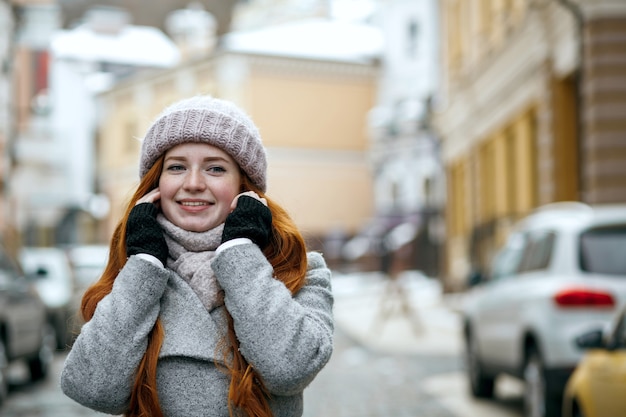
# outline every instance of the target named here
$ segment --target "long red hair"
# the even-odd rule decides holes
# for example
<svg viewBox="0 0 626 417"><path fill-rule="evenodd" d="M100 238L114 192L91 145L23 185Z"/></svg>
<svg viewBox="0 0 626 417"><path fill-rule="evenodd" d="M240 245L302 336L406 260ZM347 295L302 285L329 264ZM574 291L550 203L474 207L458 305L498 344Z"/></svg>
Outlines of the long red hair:
<svg viewBox="0 0 626 417"><path fill-rule="evenodd" d="M304 285L307 266L305 241L286 211L250 182L246 175L242 174L241 191L254 191L266 200L272 215L273 232L269 244L264 253L274 269L274 276L283 283L294 294ZM239 350L239 343L234 330L232 317L227 312L228 326L227 338L223 342L226 371L231 377L228 398L230 414L241 413L250 417L271 417L272 413L268 402L268 394L264 387L260 376L253 367L249 365ZM140 198L158 185L165 157L161 156L141 180L111 238L109 257L107 264L100 279L87 289L82 299L81 312L84 320L88 321L92 318L98 303L111 291L117 275L127 261L126 248L126 224L130 212ZM165 333L158 318L149 336L146 351L138 367L126 417L162 417L156 386L156 373L158 357Z"/></svg>

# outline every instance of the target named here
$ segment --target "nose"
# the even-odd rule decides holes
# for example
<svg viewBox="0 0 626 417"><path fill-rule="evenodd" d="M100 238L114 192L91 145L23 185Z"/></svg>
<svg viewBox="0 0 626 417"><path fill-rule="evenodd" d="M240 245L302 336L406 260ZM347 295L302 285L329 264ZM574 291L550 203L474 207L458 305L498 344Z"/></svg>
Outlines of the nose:
<svg viewBox="0 0 626 417"><path fill-rule="evenodd" d="M184 186L185 190L194 191L201 191L206 188L206 184L203 177L202 172L196 169L193 169L188 172L185 179Z"/></svg>

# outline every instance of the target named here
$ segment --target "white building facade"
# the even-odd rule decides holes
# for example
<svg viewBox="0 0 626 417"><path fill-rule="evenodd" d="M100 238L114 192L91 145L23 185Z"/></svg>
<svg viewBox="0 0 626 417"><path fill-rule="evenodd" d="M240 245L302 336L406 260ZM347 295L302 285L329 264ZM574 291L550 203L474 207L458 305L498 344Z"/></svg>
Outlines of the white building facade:
<svg viewBox="0 0 626 417"><path fill-rule="evenodd" d="M382 60L382 75L380 80L378 105L371 112L368 126L371 140L371 162L374 179L377 218L372 221L380 239L397 227L405 231L404 236L386 244L392 246L384 250L396 250L405 245L404 267L421 269L434 276L438 270L438 248L443 237L441 211L445 198L444 174L438 153L438 140L430 125L430 112L438 85L438 53L437 2L433 0L412 1L408 0L380 1L374 18L383 29L385 44ZM389 237L400 235L392 232Z"/></svg>
<svg viewBox="0 0 626 417"><path fill-rule="evenodd" d="M264 22L299 25L300 29L314 19L374 28L382 35L382 44L376 50L376 58L380 61L382 70L379 82L377 105L371 111L366 129L370 140L368 154L370 171L373 179L375 215L356 236L329 236L329 242L340 247L346 261L359 263L364 268L378 268L382 241L385 235L392 237L391 250L404 253L402 268L419 268L432 275L438 272L438 248L443 238L443 221L441 213L445 198L444 172L438 156L438 141L430 126L430 110L438 85L439 62L438 49L438 2L434 0L319 0L304 1L283 0L252 0L239 3L234 12L233 26L241 29L254 30ZM342 51L336 43L332 48L326 48L324 54L334 49L338 51L335 59L347 59L349 47ZM352 42L352 52L359 41ZM319 39L314 38L309 43L318 43Z"/></svg>

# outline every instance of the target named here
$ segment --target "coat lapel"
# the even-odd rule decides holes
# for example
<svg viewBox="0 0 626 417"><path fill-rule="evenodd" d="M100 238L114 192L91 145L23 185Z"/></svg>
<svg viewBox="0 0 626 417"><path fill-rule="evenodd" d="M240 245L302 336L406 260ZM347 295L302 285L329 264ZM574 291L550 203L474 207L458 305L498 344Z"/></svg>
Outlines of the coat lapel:
<svg viewBox="0 0 626 417"><path fill-rule="evenodd" d="M159 357L176 356L182 356L203 360L223 362L223 354L220 343L224 336L227 326L224 306L216 308L210 313L205 308L198 297L188 284L177 274L171 274L168 284L161 301L161 311L160 315L164 328L165 335Z"/></svg>

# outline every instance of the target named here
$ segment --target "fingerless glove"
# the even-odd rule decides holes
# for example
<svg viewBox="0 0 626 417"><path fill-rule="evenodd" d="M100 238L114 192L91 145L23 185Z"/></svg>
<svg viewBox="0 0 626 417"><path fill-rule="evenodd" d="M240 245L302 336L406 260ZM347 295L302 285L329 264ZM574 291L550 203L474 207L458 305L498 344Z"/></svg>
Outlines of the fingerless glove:
<svg viewBox="0 0 626 417"><path fill-rule="evenodd" d="M157 207L151 203L142 203L134 206L129 215L127 223L126 234L126 244L127 256L142 253L151 255L159 259L165 266L168 254L168 248L161 228L156 219L158 211Z"/></svg>
<svg viewBox="0 0 626 417"><path fill-rule="evenodd" d="M246 195L238 197L236 208L227 216L222 236L222 243L237 238L249 238L262 249L266 247L270 240L272 229L272 216L268 207L258 200Z"/></svg>

